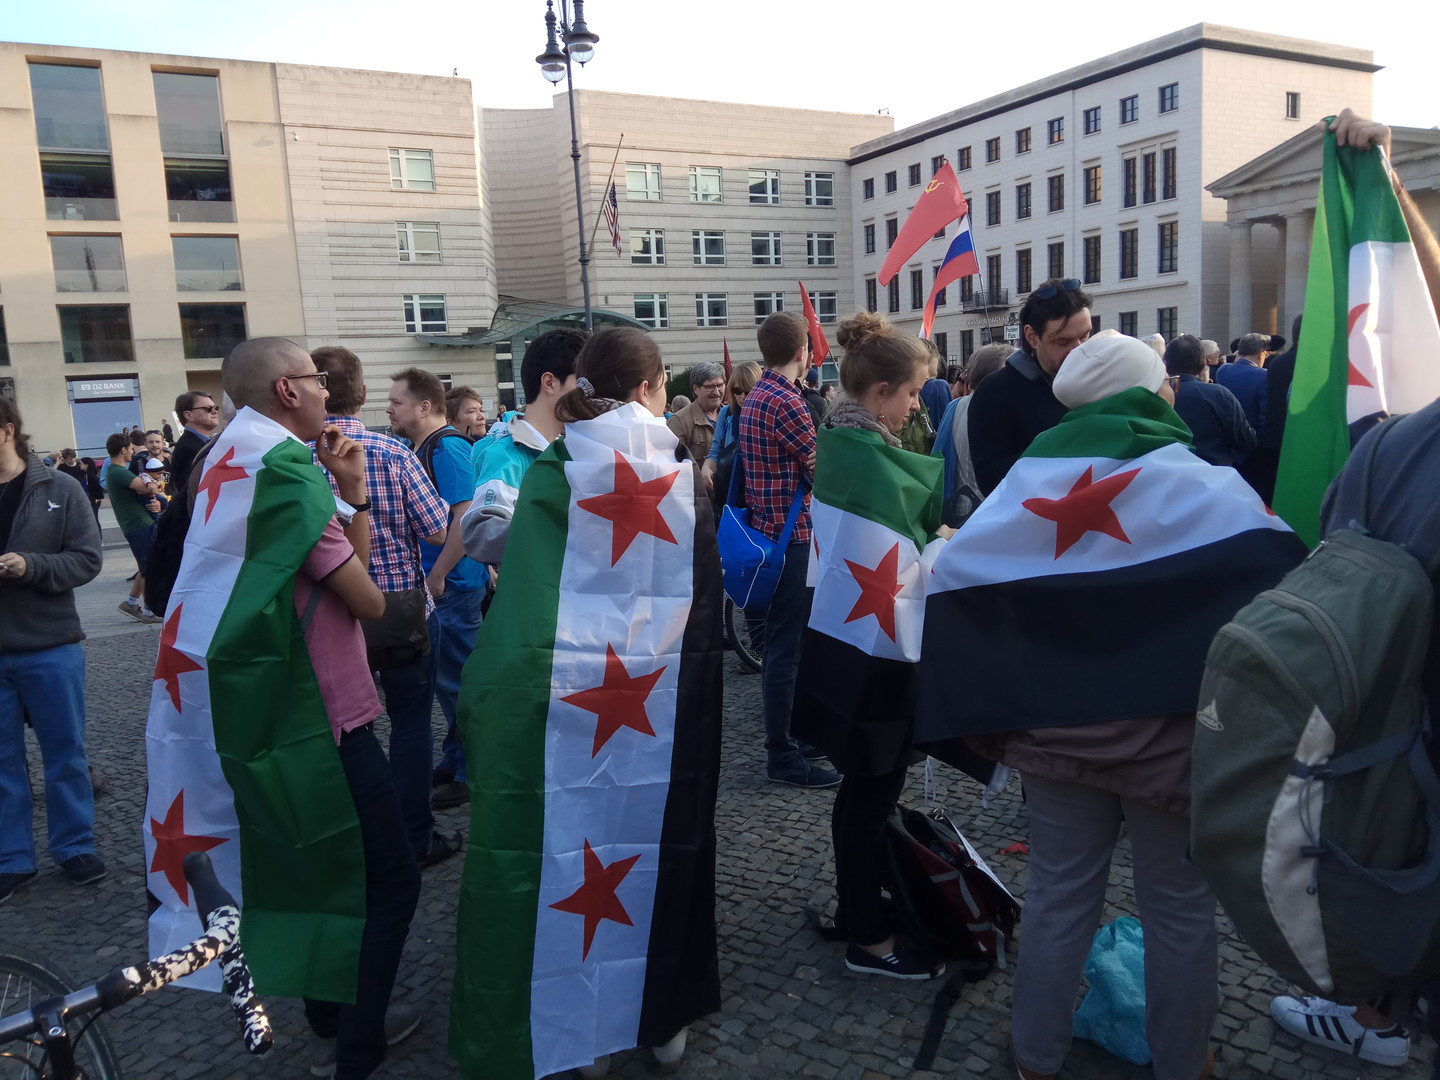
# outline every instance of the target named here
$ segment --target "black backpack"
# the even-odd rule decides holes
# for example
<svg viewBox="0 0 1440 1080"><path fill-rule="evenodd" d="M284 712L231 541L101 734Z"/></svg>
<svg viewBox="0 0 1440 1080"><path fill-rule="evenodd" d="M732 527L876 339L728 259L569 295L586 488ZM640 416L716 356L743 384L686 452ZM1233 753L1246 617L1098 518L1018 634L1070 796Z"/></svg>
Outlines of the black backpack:
<svg viewBox="0 0 1440 1080"><path fill-rule="evenodd" d="M194 501L203 462L214 443L213 439L199 450L192 461L185 490L174 493L156 523L156 534L144 570L144 602L152 613L163 616L180 569Z"/></svg>
<svg viewBox="0 0 1440 1080"><path fill-rule="evenodd" d="M416 447L414 451L424 471L439 492L433 463L435 455L441 444L446 438L455 438L463 441L469 446L473 441L452 426L447 425L430 434Z"/></svg>

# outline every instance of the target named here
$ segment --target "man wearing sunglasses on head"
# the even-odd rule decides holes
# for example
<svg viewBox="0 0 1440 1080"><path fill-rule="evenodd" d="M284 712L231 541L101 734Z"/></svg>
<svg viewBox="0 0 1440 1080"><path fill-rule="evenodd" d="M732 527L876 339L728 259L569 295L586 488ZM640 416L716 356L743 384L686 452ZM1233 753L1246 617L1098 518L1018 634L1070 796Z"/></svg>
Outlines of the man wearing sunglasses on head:
<svg viewBox="0 0 1440 1080"><path fill-rule="evenodd" d="M185 429L176 444L170 463L170 491L183 493L195 456L215 433L220 421L220 411L214 399L206 392L193 390L180 394L175 403L175 412Z"/></svg>
<svg viewBox="0 0 1440 1080"><path fill-rule="evenodd" d="M1089 338L1091 331L1091 297L1082 289L1080 280L1051 278L1032 291L1020 309L1021 345L1007 360L1005 366L987 378L974 394L968 417L970 450L980 491L988 496L1038 434L1056 425L1068 409L1053 396L1052 381L1070 352Z"/></svg>

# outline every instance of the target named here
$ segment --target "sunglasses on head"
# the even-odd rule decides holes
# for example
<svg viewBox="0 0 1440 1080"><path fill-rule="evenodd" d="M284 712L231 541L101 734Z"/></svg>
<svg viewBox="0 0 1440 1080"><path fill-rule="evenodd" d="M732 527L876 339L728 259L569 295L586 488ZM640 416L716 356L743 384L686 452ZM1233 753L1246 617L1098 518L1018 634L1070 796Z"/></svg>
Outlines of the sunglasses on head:
<svg viewBox="0 0 1440 1080"><path fill-rule="evenodd" d="M1061 289L1067 292L1074 292L1081 288L1082 282L1075 278L1068 278L1056 285L1052 284L1043 286L1035 290L1033 294L1037 299L1047 300L1057 296Z"/></svg>

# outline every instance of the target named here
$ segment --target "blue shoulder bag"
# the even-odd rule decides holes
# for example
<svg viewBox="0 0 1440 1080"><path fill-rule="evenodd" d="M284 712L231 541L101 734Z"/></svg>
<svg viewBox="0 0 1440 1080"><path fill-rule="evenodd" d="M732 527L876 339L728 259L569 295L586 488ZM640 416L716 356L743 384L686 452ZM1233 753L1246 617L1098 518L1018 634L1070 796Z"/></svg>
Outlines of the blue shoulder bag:
<svg viewBox="0 0 1440 1080"><path fill-rule="evenodd" d="M734 603L753 616L763 616L768 612L785 562L785 554L803 503L804 493L808 485L803 479L794 496L781 535L773 540L750 525L750 513L743 498L744 462L737 445L726 502L721 511L717 539L722 567L722 582L724 590Z"/></svg>

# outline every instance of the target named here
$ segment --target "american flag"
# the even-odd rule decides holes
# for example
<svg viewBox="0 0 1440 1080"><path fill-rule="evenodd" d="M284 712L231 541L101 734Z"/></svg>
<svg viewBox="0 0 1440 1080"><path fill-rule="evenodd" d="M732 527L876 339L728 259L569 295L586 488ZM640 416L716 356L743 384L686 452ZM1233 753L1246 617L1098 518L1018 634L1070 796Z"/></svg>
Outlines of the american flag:
<svg viewBox="0 0 1440 1080"><path fill-rule="evenodd" d="M621 239L618 224L618 203L616 187L612 181L603 205L603 215L609 228L613 246L617 256L622 255Z"/></svg>

